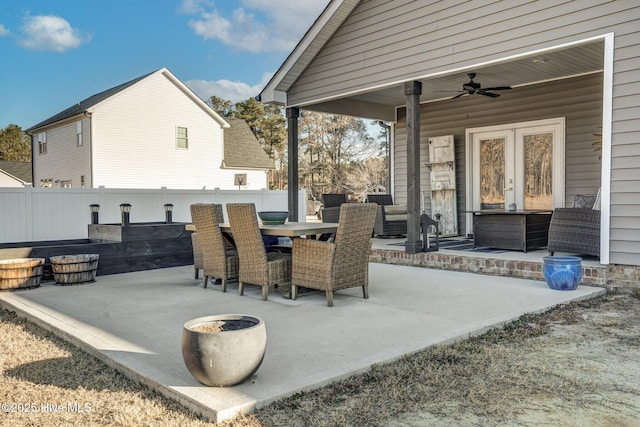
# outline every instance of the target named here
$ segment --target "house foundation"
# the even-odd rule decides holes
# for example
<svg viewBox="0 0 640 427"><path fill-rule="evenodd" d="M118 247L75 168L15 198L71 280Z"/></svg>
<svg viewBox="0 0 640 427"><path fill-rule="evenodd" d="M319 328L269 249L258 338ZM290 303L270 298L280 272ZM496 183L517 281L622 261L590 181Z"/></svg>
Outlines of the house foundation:
<svg viewBox="0 0 640 427"><path fill-rule="evenodd" d="M426 252L411 254L398 250L373 248L369 257L371 262L439 269L490 275L502 276L543 281L543 260L519 260L482 257L464 255L461 251L435 252ZM588 265L583 265L583 272L582 285L604 287L611 292L619 292L640 293L640 267L623 265Z"/></svg>

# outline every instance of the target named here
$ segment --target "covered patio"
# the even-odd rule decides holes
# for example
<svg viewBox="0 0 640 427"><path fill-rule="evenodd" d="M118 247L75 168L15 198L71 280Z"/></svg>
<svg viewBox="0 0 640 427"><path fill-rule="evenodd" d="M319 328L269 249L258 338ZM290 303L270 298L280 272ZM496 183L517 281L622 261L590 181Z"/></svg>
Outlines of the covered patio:
<svg viewBox="0 0 640 427"><path fill-rule="evenodd" d="M507 131L517 138L524 133L553 135L553 189L544 193L546 210L572 206L575 195L601 195L600 265L610 264L612 102L614 67L614 21L596 23L577 22L584 31L560 30L563 26L551 10L526 10L525 5L484 12L468 4L448 7L420 2L403 2L393 5L384 2L332 1L260 94L259 100L286 106L289 132L289 210L296 219L298 118L304 109L376 119L391 124L391 189L395 202L407 205L406 254L422 253L420 214L438 215L443 223L453 224L454 235L467 236L474 232L467 212L488 209L482 193L485 186L478 146L484 141L499 139ZM515 142L515 160L505 159L504 173L492 189L501 194L497 204L502 210L513 204L518 209L536 209L526 201L533 186L525 171L526 163L518 153L528 142ZM430 144L439 138L451 137L454 160L448 162L448 179L434 178ZM635 265L633 250L621 249L617 263ZM444 206L434 192L444 187L453 191ZM565 14L580 13L575 6L557 5Z"/></svg>

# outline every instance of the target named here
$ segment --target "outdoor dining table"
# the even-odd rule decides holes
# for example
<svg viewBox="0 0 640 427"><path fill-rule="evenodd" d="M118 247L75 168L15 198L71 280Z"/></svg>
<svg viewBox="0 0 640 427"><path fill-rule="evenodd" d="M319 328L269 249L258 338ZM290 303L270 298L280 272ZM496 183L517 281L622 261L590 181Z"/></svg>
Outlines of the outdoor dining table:
<svg viewBox="0 0 640 427"><path fill-rule="evenodd" d="M325 223L303 222L287 222L283 224L265 224L259 221L260 234L272 236L281 236L293 238L305 236L309 238L315 238L318 236L329 235L336 232L338 227L338 223ZM229 223L221 223L220 228L223 233L227 234L231 234L231 227ZM196 231L194 224L187 224L185 227L187 231Z"/></svg>
<svg viewBox="0 0 640 427"><path fill-rule="evenodd" d="M281 236L293 238L300 238L304 236L312 239L327 240L338 228L339 223L290 222L282 224L265 224L259 220L259 227L262 235L271 236ZM226 241L232 246L234 246L230 223L220 223L220 228ZM316 292L312 290L303 288L299 290L299 295ZM186 224L184 228L188 231L196 231L194 224ZM291 299L291 293L287 292L282 296L286 299Z"/></svg>

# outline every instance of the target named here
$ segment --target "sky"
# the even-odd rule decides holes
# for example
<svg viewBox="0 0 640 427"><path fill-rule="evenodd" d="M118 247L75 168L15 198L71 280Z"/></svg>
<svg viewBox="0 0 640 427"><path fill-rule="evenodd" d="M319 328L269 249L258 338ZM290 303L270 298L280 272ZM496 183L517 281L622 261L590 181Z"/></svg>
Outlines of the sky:
<svg viewBox="0 0 640 427"><path fill-rule="evenodd" d="M258 95L269 80L323 10L330 0L112 0L108 1L64 0L0 0L0 129L14 123L26 129L92 95L165 67L205 100L213 95L235 102Z"/></svg>

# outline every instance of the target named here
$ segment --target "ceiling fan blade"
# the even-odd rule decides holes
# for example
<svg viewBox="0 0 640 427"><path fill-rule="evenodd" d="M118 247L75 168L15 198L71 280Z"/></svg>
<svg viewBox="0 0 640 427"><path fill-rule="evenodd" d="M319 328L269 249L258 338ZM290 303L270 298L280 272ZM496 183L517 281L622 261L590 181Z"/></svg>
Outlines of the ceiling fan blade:
<svg viewBox="0 0 640 427"><path fill-rule="evenodd" d="M495 98L501 96L498 94L492 93L488 91L493 91L508 90L513 89L509 86L500 86L484 88L480 83L473 80L477 75L476 73L467 73L467 75L470 79L468 83L463 84L463 89L461 93L449 99L455 99L467 95L472 95L477 94ZM433 92L439 92L438 90Z"/></svg>

